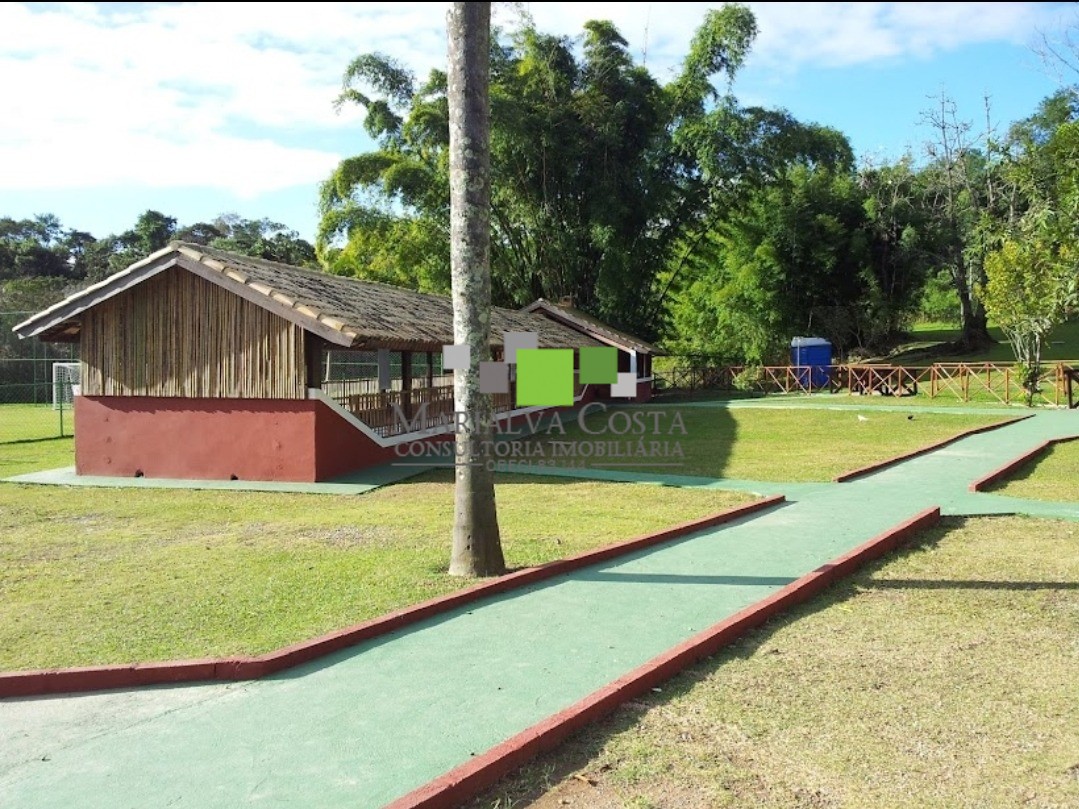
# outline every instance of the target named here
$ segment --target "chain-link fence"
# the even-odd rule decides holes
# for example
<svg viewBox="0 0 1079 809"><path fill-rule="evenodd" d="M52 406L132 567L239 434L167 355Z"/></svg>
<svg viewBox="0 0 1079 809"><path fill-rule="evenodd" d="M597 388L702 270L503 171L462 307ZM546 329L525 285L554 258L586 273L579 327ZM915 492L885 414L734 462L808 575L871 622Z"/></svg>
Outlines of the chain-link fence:
<svg viewBox="0 0 1079 809"><path fill-rule="evenodd" d="M74 431L72 403L73 386L78 385L76 344L46 343L36 339L22 340L12 332L12 328L33 313L25 312L0 312L0 443L35 440L72 435Z"/></svg>

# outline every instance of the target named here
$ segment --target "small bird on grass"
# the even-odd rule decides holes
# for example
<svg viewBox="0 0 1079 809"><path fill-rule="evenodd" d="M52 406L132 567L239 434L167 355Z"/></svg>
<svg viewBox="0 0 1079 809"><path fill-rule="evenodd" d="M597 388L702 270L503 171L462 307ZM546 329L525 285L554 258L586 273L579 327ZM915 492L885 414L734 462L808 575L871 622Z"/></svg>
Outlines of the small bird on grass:
<svg viewBox="0 0 1079 809"><path fill-rule="evenodd" d="M870 419L867 419L869 418L859 414L856 419L860 422L866 422Z"/></svg>

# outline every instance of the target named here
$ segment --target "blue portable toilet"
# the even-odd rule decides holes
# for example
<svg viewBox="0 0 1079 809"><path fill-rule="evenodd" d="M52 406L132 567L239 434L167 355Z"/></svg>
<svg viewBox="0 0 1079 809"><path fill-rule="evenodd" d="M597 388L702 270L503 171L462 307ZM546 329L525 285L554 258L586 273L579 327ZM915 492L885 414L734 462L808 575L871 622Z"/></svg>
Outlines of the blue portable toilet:
<svg viewBox="0 0 1079 809"><path fill-rule="evenodd" d="M800 384L806 387L823 388L829 384L829 371L832 361L832 346L828 340L816 337L794 337L791 342L791 365L795 367Z"/></svg>

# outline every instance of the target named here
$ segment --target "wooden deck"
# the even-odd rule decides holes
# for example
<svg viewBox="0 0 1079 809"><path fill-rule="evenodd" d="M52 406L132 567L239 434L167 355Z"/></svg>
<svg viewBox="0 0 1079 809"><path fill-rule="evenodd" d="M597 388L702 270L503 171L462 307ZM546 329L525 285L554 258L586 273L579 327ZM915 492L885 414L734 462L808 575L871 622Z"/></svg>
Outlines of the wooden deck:
<svg viewBox="0 0 1079 809"><path fill-rule="evenodd" d="M389 437L411 432L436 429L452 423L454 418L454 391L452 373L434 377L435 384L427 387L425 379L411 380L412 384L406 386L401 379L392 380L390 390L378 390L378 380L372 379L342 380L325 382L322 387L336 402L381 436ZM512 409L512 394L496 394L492 396L495 415Z"/></svg>

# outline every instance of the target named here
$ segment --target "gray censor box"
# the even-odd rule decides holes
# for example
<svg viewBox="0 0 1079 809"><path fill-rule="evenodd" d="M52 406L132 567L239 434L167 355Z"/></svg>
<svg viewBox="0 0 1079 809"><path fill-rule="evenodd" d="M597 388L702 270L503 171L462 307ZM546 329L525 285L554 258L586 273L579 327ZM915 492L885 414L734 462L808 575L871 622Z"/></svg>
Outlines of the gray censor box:
<svg viewBox="0 0 1079 809"><path fill-rule="evenodd" d="M504 394L510 392L509 371L509 365L501 362L480 362L479 367L479 388L481 393L490 394Z"/></svg>
<svg viewBox="0 0 1079 809"><path fill-rule="evenodd" d="M467 370L470 365L470 350L468 345L443 345L443 370Z"/></svg>
<svg viewBox="0 0 1079 809"><path fill-rule="evenodd" d="M504 354L504 360L506 364L516 364L516 351L519 349L534 349L538 348L538 333L534 332L505 332L503 336Z"/></svg>

